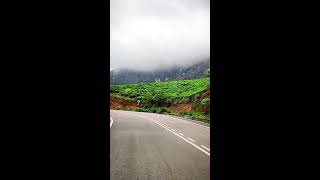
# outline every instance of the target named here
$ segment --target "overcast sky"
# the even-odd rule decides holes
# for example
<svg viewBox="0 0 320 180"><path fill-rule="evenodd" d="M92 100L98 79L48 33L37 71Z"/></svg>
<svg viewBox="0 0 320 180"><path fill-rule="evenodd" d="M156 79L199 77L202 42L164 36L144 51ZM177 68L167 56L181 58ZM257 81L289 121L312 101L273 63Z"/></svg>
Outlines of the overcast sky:
<svg viewBox="0 0 320 180"><path fill-rule="evenodd" d="M110 65L111 68L125 68L141 70L151 70L159 68L167 68L174 65L189 65L197 61L203 60L205 58L209 58L210 52L210 0L111 0L110 35L110 56L111 60Z"/></svg>

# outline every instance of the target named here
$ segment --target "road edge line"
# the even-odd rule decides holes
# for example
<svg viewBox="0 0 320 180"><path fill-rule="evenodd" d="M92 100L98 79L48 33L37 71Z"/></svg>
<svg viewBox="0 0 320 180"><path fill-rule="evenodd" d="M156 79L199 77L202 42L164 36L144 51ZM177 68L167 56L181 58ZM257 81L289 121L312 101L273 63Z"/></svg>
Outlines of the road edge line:
<svg viewBox="0 0 320 180"><path fill-rule="evenodd" d="M113 123L113 120L111 116L110 117L111 121L110 125L110 129Z"/></svg>
<svg viewBox="0 0 320 180"><path fill-rule="evenodd" d="M209 151L211 150L203 145L201 145L201 146Z"/></svg>

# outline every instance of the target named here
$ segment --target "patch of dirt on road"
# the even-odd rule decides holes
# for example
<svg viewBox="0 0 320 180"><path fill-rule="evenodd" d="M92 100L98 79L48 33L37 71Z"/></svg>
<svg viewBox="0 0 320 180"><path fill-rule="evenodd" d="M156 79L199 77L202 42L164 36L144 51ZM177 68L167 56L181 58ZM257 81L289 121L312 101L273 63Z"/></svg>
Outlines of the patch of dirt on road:
<svg viewBox="0 0 320 180"><path fill-rule="evenodd" d="M190 112L192 109L193 105L190 103L186 104L186 103L182 104L178 104L174 105L175 104L171 105L171 106L170 108L171 112Z"/></svg>

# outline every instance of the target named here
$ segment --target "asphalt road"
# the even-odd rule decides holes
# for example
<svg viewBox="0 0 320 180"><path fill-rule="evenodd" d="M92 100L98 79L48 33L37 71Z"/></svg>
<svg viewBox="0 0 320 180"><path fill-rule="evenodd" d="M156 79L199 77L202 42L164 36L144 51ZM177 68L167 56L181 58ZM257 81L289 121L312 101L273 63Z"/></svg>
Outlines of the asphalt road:
<svg viewBox="0 0 320 180"><path fill-rule="evenodd" d="M125 111L119 111L111 110L110 131L110 176L111 180L131 180L144 179L149 180L153 179L166 180L184 180L188 179L197 180L205 180L210 179L210 128L196 123L166 115Z"/></svg>

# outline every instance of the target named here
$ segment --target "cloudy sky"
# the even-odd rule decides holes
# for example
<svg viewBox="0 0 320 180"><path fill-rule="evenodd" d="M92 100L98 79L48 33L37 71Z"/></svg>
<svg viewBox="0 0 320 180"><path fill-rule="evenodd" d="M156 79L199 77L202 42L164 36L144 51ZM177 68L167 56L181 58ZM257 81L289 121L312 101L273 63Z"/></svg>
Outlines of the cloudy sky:
<svg viewBox="0 0 320 180"><path fill-rule="evenodd" d="M195 62L203 60L205 58L209 58L210 52L210 0L111 0L110 32L110 66L112 69L117 68L125 68L141 70L151 70L159 68L166 68L177 65L189 65Z"/></svg>

